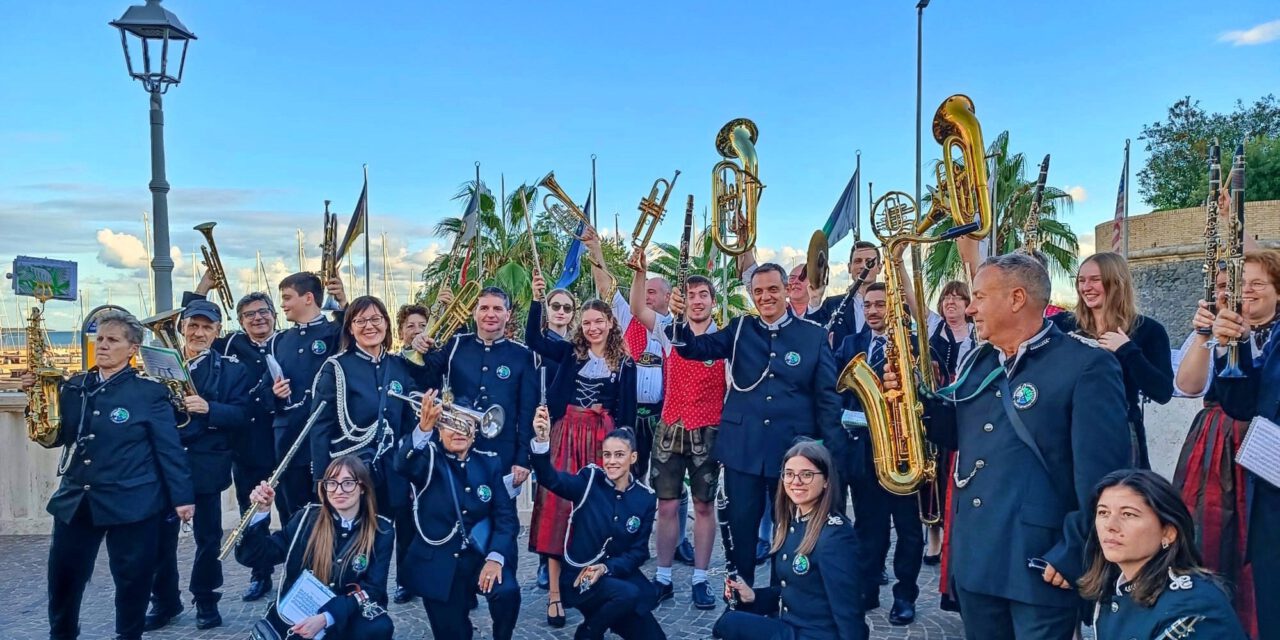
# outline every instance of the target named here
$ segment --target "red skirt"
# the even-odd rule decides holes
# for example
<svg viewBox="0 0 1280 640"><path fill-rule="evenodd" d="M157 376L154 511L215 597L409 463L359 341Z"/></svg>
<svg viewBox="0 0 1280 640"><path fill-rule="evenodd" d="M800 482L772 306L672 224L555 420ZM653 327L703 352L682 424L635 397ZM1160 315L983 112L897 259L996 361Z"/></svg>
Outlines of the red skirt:
<svg viewBox="0 0 1280 640"><path fill-rule="evenodd" d="M1246 471L1235 463L1235 457L1249 423L1232 419L1216 404L1207 402L1205 407L1195 418L1185 441L1174 473L1174 486L1180 488L1182 499L1190 511L1197 528L1195 533L1204 566L1216 572L1232 586L1233 605L1246 631L1253 637L1257 637L1256 608L1251 566L1246 563Z"/></svg>
<svg viewBox="0 0 1280 640"><path fill-rule="evenodd" d="M553 467L562 472L575 473L589 464L601 464L604 438L614 429L614 420L604 409L586 409L575 406L569 406L565 415L552 426L550 437L550 451ZM531 518L529 542L530 551L545 555L562 556L568 520L573 504L539 486Z"/></svg>

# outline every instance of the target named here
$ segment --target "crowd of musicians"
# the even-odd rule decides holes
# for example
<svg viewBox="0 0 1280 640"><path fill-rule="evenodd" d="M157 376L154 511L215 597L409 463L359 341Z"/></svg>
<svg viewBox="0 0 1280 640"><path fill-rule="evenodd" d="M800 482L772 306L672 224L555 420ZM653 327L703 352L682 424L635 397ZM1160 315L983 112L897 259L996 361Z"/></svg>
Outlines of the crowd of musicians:
<svg viewBox="0 0 1280 640"><path fill-rule="evenodd" d="M77 638L81 603L103 537L115 586L116 633L126 639L168 625L185 609L180 574L185 573L198 629L221 625L221 492L232 486L243 509L257 508L233 555L252 571L245 601L275 593L254 637L392 638L386 607L420 598L436 638L472 638L471 611L485 599L496 639L516 636L521 605L517 563L538 561L547 599L546 625L564 626L566 607L583 616L574 638L665 638L653 610L672 599L703 609L725 608L714 629L723 638L865 639L867 612L889 603L892 624L911 624L921 588L943 590L943 606L961 612L967 638L1070 638L1086 620L1101 638L1277 638L1279 593L1280 491L1232 462L1251 418L1280 419L1280 356L1270 333L1277 316L1280 253L1256 249L1244 257L1242 313L1200 302L1175 375L1166 328L1137 312L1128 264L1118 254L1097 253L1079 266L1075 310L1049 314L1050 277L1034 253L1007 254L982 260L971 283L946 283L926 324L940 390L921 399L930 439L938 446L938 495L897 495L880 486L858 397L837 390L837 370L857 355L882 373L885 392L901 389L899 377L887 370L885 257L874 244L858 242L847 265L862 285L837 297L774 264L739 260L755 312L716 325L716 284L693 275L680 290L640 269L628 284L593 266L601 298L583 301L536 276L522 344L511 337L512 292L486 287L474 307L471 329L437 345L423 333L432 313L413 304L392 313L374 296L347 300L341 282L298 272L279 283L281 310L292 328L276 332L276 307L265 293L247 294L234 308L242 330L225 334L221 307L204 299L210 280L184 296L180 328L194 390L176 411L165 389L130 366L144 337L137 319L116 311L99 318L95 368L62 384L61 483L48 508L55 518L48 570L50 636ZM1175 393L1206 398L1189 434L1172 484L1149 469L1143 401L1166 402ZM336 594L311 618L286 619L276 604L305 572ZM692 505L692 582L676 586L671 575ZM522 491L536 492L527 549L520 548L516 499ZM1242 378L1217 377L1226 357L1220 344L1243 338ZM196 551L189 567L177 566L179 530L191 527ZM941 560L942 584L920 585L920 564ZM470 418L497 406L500 430ZM342 306L331 321L320 309L327 292ZM722 543L727 567L711 567L712 546ZM293 447L277 486L264 482ZM885 575L891 528L897 534L890 575ZM588 233L587 246L601 259L599 241ZM921 523L932 505L942 522Z"/></svg>

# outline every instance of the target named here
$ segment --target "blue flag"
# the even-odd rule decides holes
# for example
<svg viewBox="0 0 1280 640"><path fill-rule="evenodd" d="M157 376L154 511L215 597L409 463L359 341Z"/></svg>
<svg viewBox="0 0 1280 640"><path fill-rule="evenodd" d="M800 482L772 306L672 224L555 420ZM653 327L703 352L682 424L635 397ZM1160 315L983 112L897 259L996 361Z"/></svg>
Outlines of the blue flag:
<svg viewBox="0 0 1280 640"><path fill-rule="evenodd" d="M860 165L851 177L823 228L828 240L828 247L834 246L853 229L858 219L859 211L858 183L860 178Z"/></svg>
<svg viewBox="0 0 1280 640"><path fill-rule="evenodd" d="M577 280L580 275L581 260L585 247L579 238L585 231L585 222L580 222L575 231L575 237L571 242L566 253L565 262L562 268L561 273L553 288L562 289L567 289ZM588 196L584 210L585 219L592 219L594 214L593 193Z"/></svg>

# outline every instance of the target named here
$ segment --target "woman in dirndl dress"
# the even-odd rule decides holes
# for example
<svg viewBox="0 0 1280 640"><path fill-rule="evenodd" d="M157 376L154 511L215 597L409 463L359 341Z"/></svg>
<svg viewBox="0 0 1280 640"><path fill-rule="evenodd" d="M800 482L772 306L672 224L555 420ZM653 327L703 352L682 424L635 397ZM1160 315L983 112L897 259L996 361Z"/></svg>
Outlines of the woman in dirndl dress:
<svg viewBox="0 0 1280 640"><path fill-rule="evenodd" d="M608 304L594 299L583 305L577 327L568 341L548 340L541 330L544 311L542 299L546 284L539 272L533 278L533 298L526 324L526 339L530 348L550 363L556 363L554 378L548 380L547 403L553 422L550 436L551 462L558 471L573 474L588 464L600 464L604 439L615 428L633 429L636 410L636 374L634 361L628 356L619 326ZM549 574L548 623L555 628L564 627L565 619L559 591L560 558L563 554L567 522L573 505L540 487L536 496L530 529L530 550L547 557Z"/></svg>
<svg viewBox="0 0 1280 640"><path fill-rule="evenodd" d="M1253 636L1257 636L1253 578L1245 555L1247 530L1246 471L1235 463L1235 456L1248 428L1248 422L1231 419L1219 406L1212 385L1210 336L1207 332L1215 317L1204 301L1200 302L1192 323L1195 328L1182 347L1175 383L1176 390L1185 397L1204 397L1204 407L1195 417L1184 443L1174 474L1174 486L1178 488L1196 524L1196 538L1205 566L1216 573L1232 587L1234 606L1246 630ZM1280 316L1276 309L1280 301L1276 285L1280 280L1280 255L1272 250L1246 253L1243 280L1248 285L1242 296L1242 310L1252 329L1249 342L1253 358L1260 355ZM1226 291L1226 274L1220 272L1217 283L1219 294Z"/></svg>

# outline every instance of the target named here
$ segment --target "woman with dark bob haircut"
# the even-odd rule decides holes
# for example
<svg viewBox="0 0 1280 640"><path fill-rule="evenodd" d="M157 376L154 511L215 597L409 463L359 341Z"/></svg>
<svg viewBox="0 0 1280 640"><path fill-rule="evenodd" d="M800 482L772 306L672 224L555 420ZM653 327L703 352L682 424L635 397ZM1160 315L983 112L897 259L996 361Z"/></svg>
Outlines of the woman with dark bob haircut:
<svg viewBox="0 0 1280 640"><path fill-rule="evenodd" d="M1138 638L1211 638L1215 640L1245 639L1245 635L1228 596L1212 573L1203 568L1194 538L1192 517L1175 488L1166 480L1152 471L1129 469L1109 473L1096 486L1092 503L1096 524L1085 549L1091 565L1078 584L1082 596L1096 602L1095 625L1098 640Z"/></svg>

